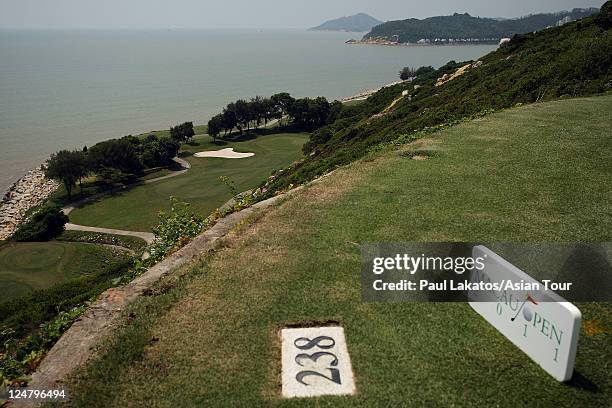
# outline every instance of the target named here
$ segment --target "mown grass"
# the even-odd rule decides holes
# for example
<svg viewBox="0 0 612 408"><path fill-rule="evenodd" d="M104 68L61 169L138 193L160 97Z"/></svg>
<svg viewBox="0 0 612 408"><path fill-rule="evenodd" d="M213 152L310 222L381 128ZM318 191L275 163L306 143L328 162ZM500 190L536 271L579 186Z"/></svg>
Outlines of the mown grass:
<svg viewBox="0 0 612 408"><path fill-rule="evenodd" d="M50 202L63 207L89 197L101 194L110 194L123 188L128 187L133 187L143 184L145 181L166 176L170 174L174 171L181 170L181 166L177 163L173 162L167 167L148 169L141 174L127 176L122 180L112 183L105 182L94 175L91 175L83 180L82 185L80 184L73 188L72 195L69 197L64 185L60 184L58 188L50 197Z"/></svg>
<svg viewBox="0 0 612 408"><path fill-rule="evenodd" d="M197 136L191 144L182 145L183 157L190 162L192 167L186 174L151 184L138 186L101 199L71 213L70 218L71 222L84 225L130 230L149 231L156 224L158 211L169 209L170 195L191 204L196 212L207 215L232 197L231 191L219 178L224 175L231 178L239 192L255 187L269 176L272 171L288 165L302 156L301 148L309 136L302 133L283 133L267 135L255 135L240 141L214 143L210 136ZM231 147L240 152L253 152L256 156L244 159L196 158L192 154L205 150L215 150Z"/></svg>
<svg viewBox="0 0 612 408"><path fill-rule="evenodd" d="M34 290L45 289L57 284L98 271L115 261L127 255L124 251L114 250L100 245L52 241L40 243L8 243L0 248L0 303L19 297Z"/></svg>
<svg viewBox="0 0 612 408"><path fill-rule="evenodd" d="M608 304L579 304L585 322L595 322L608 332L581 332L574 379L568 384L558 383L464 303L362 303L360 281L360 244L373 242L432 241L609 241L612 222L611 170L612 96L538 104L496 114L446 130L412 145L369 156L314 184L225 240L225 248L203 258L199 264L167 278L151 296L140 299L127 310L125 321L92 362L71 381L72 406L384 406L559 406L608 406L612 398L612 331L612 306ZM289 323L338 320L345 330L358 390L355 396L289 400L280 398L280 350L277 331ZM427 160L412 160L414 150L431 157Z"/></svg>

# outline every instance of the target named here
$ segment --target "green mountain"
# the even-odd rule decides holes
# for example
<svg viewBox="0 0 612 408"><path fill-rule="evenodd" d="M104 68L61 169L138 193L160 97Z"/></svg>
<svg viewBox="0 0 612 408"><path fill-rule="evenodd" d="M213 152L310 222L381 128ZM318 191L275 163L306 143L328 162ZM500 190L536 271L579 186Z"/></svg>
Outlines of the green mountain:
<svg viewBox="0 0 612 408"><path fill-rule="evenodd" d="M608 1L597 15L547 30L514 36L510 42L474 63L452 61L439 69L419 69L415 80L383 89L361 104L345 106L330 124L314 132L305 147L306 159L279 174L265 187L271 194L292 184L297 185L358 159L383 143L405 143L418 138L429 132L477 115L522 104L564 97L591 95L612 90L612 1Z"/></svg>
<svg viewBox="0 0 612 408"><path fill-rule="evenodd" d="M360 13L355 15L336 19L328 21L316 27L311 28L310 31L335 31L358 32L366 32L378 25L382 24L382 22L367 14L363 13Z"/></svg>
<svg viewBox="0 0 612 408"><path fill-rule="evenodd" d="M597 8L589 8L545 14L535 14L516 19L498 19L474 17L468 14L455 14L451 16L440 16L423 19L413 19L390 21L375 27L362 39L366 41L389 41L402 43L431 42L445 42L461 40L476 39L482 42L497 42L502 38L510 37L515 34L537 31L550 27L557 26L589 16L597 12Z"/></svg>

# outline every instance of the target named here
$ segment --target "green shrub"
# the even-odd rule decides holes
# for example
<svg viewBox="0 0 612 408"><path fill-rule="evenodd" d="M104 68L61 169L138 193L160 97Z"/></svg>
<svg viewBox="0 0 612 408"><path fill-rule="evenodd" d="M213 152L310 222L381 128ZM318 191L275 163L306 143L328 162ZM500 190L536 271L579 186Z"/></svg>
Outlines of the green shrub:
<svg viewBox="0 0 612 408"><path fill-rule="evenodd" d="M82 305L71 309L67 311L61 312L52 320L41 325L40 330L31 334L23 339L19 339L14 336L14 331L10 329L5 329L0 332L0 388L17 383L23 384L28 381L27 375L34 371L44 356L47 349L52 346L80 315L86 310L86 306Z"/></svg>
<svg viewBox="0 0 612 408"><path fill-rule="evenodd" d="M135 148L128 138L111 139L96 144L88 149L87 156L89 167L92 171L100 174L103 170L112 169L120 173L127 174L138 174L143 168L142 164Z"/></svg>
<svg viewBox="0 0 612 408"><path fill-rule="evenodd" d="M65 225L68 221L68 217L63 212L59 206L46 206L34 213L31 218L22 225L15 233L12 238L16 241L25 242L37 242L48 241L60 235L64 231Z"/></svg>
<svg viewBox="0 0 612 408"><path fill-rule="evenodd" d="M113 286L114 281L128 272L133 265L133 260L123 260L109 266L98 273L85 276L42 290L35 291L18 298L0 304L0 388L8 383L27 381L26 375L34 370L46 352L72 323L85 309L86 303L94 299L105 290Z"/></svg>
<svg viewBox="0 0 612 408"><path fill-rule="evenodd" d="M170 212L161 211L159 214L159 223L153 230L156 237L155 243L151 247L149 251L152 258L156 260L160 259L168 253L185 245L186 243L199 234L210 224L207 219L194 213L191 209L189 203L180 202L175 198L171 196L171 208Z"/></svg>
<svg viewBox="0 0 612 408"><path fill-rule="evenodd" d="M432 66L420 66L415 72L415 76L420 76L425 75L436 71L435 70Z"/></svg>

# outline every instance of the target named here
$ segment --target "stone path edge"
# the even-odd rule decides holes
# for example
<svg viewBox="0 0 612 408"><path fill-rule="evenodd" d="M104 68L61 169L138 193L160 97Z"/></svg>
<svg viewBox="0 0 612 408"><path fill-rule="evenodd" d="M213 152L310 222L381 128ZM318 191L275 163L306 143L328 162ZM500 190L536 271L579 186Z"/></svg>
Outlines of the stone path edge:
<svg viewBox="0 0 612 408"><path fill-rule="evenodd" d="M288 192L257 203L252 206L227 216L217 222L213 227L196 237L187 245L152 267L143 274L125 286L107 289L63 335L47 354L32 377L28 387L39 389L51 389L61 385L61 381L89 359L101 341L109 335L112 330L114 321L126 307L149 289L159 280L176 269L192 262L204 253L218 247L220 243L219 239L224 237L240 223L256 213L268 208L303 188L299 187ZM27 406L31 405L26 403L14 406Z"/></svg>

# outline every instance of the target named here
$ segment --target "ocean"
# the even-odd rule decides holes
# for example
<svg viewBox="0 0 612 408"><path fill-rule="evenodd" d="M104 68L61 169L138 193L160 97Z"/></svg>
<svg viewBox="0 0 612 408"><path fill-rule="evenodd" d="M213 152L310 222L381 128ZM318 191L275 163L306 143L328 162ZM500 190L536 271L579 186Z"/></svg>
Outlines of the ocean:
<svg viewBox="0 0 612 408"><path fill-rule="evenodd" d="M212 30L98 31L6 31L0 31L0 191L4 191L27 171L43 162L51 153L64 148L79 148L109 138L161 129L186 121L204 123L227 103L238 99L286 91L297 97L322 95L332 99L338 99L398 80L398 72L403 66L442 65L450 60L462 61L477 58L496 48L492 46L393 47L344 44L347 39L362 37L353 33L310 32L298 30Z"/></svg>

